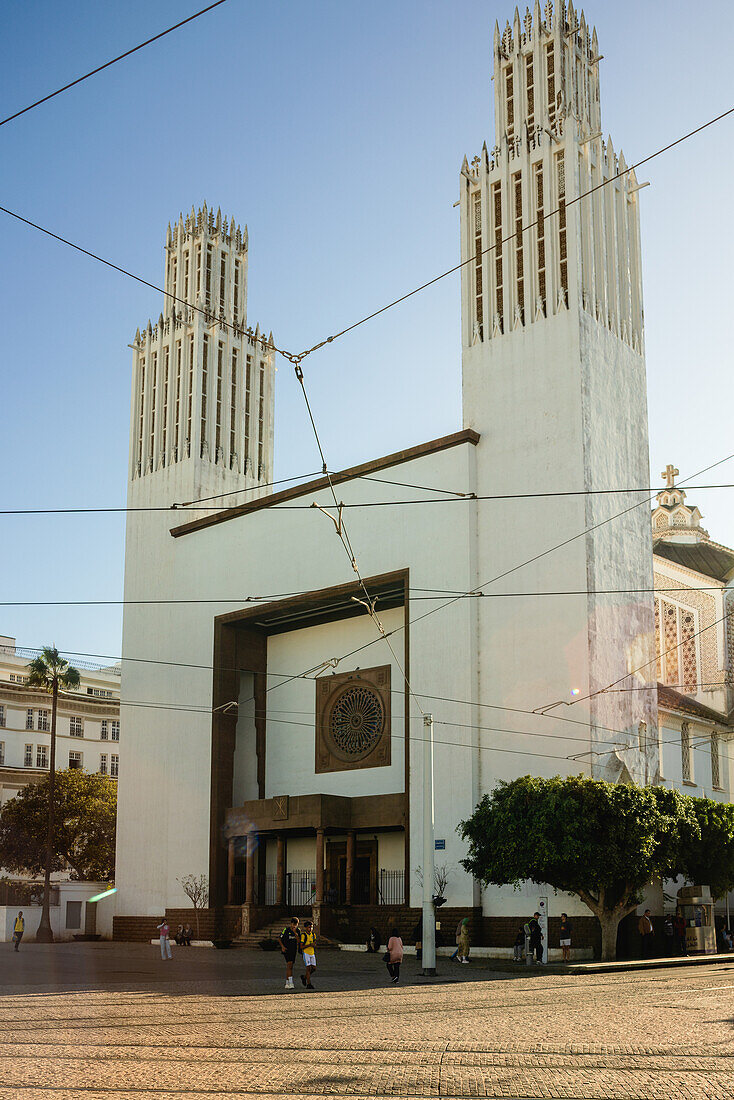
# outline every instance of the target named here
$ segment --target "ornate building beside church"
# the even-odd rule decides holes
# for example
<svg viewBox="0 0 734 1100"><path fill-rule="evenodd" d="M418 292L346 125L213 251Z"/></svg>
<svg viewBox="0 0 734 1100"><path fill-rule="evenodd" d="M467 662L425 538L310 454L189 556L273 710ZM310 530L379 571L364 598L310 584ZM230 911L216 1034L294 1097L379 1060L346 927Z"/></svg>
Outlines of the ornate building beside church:
<svg viewBox="0 0 734 1100"><path fill-rule="evenodd" d="M129 499L132 506L195 502L180 512L130 512L126 548L122 699L137 703L127 734L129 762L120 779L117 874L117 934L149 934L163 909L185 902L178 880L189 873L209 875L210 904L246 934L287 913L311 908L322 931L355 940L381 914L412 928L421 896L423 712L435 716L435 840L449 874L447 923L469 914L477 934L509 947L519 919L536 908L538 890L482 889L459 866L465 850L456 829L497 781L521 775L587 774L617 781L657 781L661 770L657 702L652 534L647 497L626 487L649 485L639 225L639 184L601 132L597 36L569 6L548 4L494 34L494 144L460 169L463 428L451 434L337 473L331 477L345 506L401 500L403 482L468 494L438 529L434 509L352 508L347 512L350 538L381 623L377 628L330 521L321 513L332 502L326 478L266 494L272 470L272 342L245 328L246 236L202 210L168 234L166 262L168 298L165 315L135 339ZM577 945L591 947L596 922L576 898L556 899L573 919ZM445 590L470 595L447 601ZM634 690L605 691L618 682Z"/></svg>

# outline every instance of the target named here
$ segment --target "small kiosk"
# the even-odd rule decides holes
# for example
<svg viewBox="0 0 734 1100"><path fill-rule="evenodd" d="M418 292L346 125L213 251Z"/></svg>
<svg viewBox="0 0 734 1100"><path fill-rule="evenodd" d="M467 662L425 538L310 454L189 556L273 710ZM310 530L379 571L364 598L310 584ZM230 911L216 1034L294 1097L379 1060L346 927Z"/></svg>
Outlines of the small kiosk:
<svg viewBox="0 0 734 1100"><path fill-rule="evenodd" d="M714 906L709 887L696 885L681 888L678 892L677 913L684 919L686 927L686 948L689 954L715 954L717 949L714 919Z"/></svg>

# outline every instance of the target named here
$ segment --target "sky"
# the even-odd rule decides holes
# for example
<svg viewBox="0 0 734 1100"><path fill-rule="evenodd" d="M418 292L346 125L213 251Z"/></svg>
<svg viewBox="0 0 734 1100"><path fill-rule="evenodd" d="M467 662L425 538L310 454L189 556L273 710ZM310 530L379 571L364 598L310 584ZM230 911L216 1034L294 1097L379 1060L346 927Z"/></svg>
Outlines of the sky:
<svg viewBox="0 0 734 1100"><path fill-rule="evenodd" d="M0 204L160 285L166 224L204 201L250 227L248 320L273 333L280 346L300 351L457 262L459 168L493 138L491 66L493 21L512 18L512 7L494 0L376 0L369 3L230 0L205 16L0 129ZM4 469L0 509L125 506L132 337L163 308L160 295L0 213L1 402ZM640 169L642 232L652 485L669 461L687 477L734 451L731 410L731 182L734 165L733 115ZM329 465L336 470L461 428L459 274L450 277L306 360L307 378ZM689 4L596 0L585 12L600 34L603 126L630 164L733 105L728 5L710 0ZM120 600L123 592L124 520L123 515L0 516L0 602L37 601L40 606L0 607L0 631L28 648L53 643L66 650L117 657L121 644L121 607L46 607L45 600ZM0 58L0 112L2 118L198 10L196 1L5 0ZM280 359L276 386L275 477L314 472L320 464L292 370ZM692 492L713 539L734 546L733 489ZM703 479L734 483L734 460Z"/></svg>

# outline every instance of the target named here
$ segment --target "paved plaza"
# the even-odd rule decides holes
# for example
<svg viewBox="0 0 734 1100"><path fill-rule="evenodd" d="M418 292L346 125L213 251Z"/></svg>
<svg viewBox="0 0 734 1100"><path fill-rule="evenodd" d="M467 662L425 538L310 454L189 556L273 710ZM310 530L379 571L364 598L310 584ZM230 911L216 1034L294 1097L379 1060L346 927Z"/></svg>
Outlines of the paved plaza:
<svg viewBox="0 0 734 1100"><path fill-rule="evenodd" d="M734 1095L734 961L672 970L574 975L478 962L462 967L442 961L436 982L421 980L415 959L406 961L402 984L390 987L379 957L325 950L320 954L316 993L285 992L280 956L256 952L179 949L171 962L162 962L156 947L137 944L24 945L16 955L9 944L0 944L0 1100L138 1100L148 1098L275 1096L419 1097L610 1098L730 1100Z"/></svg>

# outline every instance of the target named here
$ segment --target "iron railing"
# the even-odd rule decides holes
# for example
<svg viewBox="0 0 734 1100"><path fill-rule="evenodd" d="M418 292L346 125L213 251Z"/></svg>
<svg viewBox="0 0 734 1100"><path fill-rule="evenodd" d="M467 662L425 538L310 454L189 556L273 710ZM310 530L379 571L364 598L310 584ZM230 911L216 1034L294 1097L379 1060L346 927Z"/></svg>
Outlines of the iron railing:
<svg viewBox="0 0 734 1100"><path fill-rule="evenodd" d="M378 886L378 905L403 905L405 901L405 876L403 870L387 870L381 869L379 873Z"/></svg>

